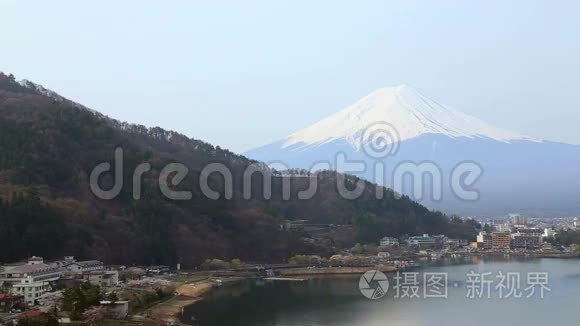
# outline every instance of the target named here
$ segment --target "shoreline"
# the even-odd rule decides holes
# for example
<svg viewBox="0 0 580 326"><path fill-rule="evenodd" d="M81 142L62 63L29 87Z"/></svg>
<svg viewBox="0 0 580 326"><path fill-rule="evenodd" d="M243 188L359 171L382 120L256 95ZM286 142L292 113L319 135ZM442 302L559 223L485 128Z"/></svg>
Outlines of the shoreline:
<svg viewBox="0 0 580 326"><path fill-rule="evenodd" d="M206 279L198 281L184 282L176 283L176 289L173 297L150 308L141 315L133 316L133 318L149 318L178 325L188 325L181 322L180 318L184 308L200 301L215 289L219 287L217 280L221 280L221 286L234 285L241 282L257 278L256 276L242 275L234 275L227 277L209 277ZM367 266L363 267L331 267L309 268L288 268L279 270L280 277L287 277L304 276L309 277L343 275L351 275L362 274L369 270L376 270L387 273L395 272L399 269L393 266ZM462 256L478 256L482 257L489 256L504 256L538 258L555 259L578 259L580 256L572 254L543 254L492 252L482 252L476 253L462 254Z"/></svg>
<svg viewBox="0 0 580 326"><path fill-rule="evenodd" d="M185 283L176 285L175 293L171 298L148 309L140 316L133 316L133 319L140 319L141 318L153 320L159 320L167 323L171 323L179 325L183 325L179 319L179 315L183 310L183 308L199 301L217 285L211 280L196 281L198 282Z"/></svg>
<svg viewBox="0 0 580 326"><path fill-rule="evenodd" d="M134 316L132 318L145 318L172 324L175 325L188 325L180 322L180 316L183 312L184 307L197 303L213 290L219 287L217 279L213 277L198 281L185 282L176 284L176 288L173 297L148 309L142 315ZM252 277L242 276L234 276L227 278L219 278L223 285L230 285L250 279Z"/></svg>
<svg viewBox="0 0 580 326"><path fill-rule="evenodd" d="M335 275L362 274L370 270L375 270L388 273L393 272L398 269L393 266L367 266L363 267L332 267L310 268L293 268L283 269L279 270L281 276L302 276Z"/></svg>
<svg viewBox="0 0 580 326"><path fill-rule="evenodd" d="M200 301L212 291L219 287L217 279L221 280L222 286L234 285L241 282L257 278L258 277L245 275L245 276L238 275L229 277L212 277L204 280L191 282L184 282L176 285L175 293L173 297L148 309L142 314L132 316L132 319L138 319L145 318L167 322L177 325L188 325L181 322L180 318L184 308ZM349 275L362 274L367 271L373 269L385 272L393 272L397 270L394 266L368 266L366 267L330 267L307 269L309 268L291 268L280 270L281 277L290 276L310 276L312 277L329 275Z"/></svg>

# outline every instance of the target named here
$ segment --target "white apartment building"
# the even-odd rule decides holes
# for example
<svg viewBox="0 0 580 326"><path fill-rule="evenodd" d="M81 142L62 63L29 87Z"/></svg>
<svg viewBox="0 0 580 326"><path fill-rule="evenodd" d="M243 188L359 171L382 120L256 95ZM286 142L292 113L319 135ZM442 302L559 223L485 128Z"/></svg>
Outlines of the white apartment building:
<svg viewBox="0 0 580 326"><path fill-rule="evenodd" d="M550 228L545 228L544 230L543 237L546 238L550 238L555 237L557 233L554 229Z"/></svg>
<svg viewBox="0 0 580 326"><path fill-rule="evenodd" d="M380 246L384 247L385 246L397 246L399 245L399 241L397 238L389 237L385 237L380 240Z"/></svg>
<svg viewBox="0 0 580 326"><path fill-rule="evenodd" d="M52 289L51 283L56 281L62 276L62 270L58 267L45 264L40 257L33 257L26 263L15 265L3 266L0 272L0 283L4 285L8 284L11 285L10 290L10 294L24 296L27 303L33 305L36 300Z"/></svg>

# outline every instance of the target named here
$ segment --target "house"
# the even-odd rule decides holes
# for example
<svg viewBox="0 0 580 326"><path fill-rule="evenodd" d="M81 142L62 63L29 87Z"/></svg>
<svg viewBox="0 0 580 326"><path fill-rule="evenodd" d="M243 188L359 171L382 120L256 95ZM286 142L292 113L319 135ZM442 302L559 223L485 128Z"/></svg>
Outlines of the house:
<svg viewBox="0 0 580 326"><path fill-rule="evenodd" d="M166 274L170 272L170 270L169 266L159 265L157 266L150 266L146 268L146 273L150 275L159 275Z"/></svg>
<svg viewBox="0 0 580 326"><path fill-rule="evenodd" d="M37 265L44 264L44 259L41 257L33 256L28 259L28 265Z"/></svg>
<svg viewBox="0 0 580 326"><path fill-rule="evenodd" d="M379 244L381 247L392 246L397 246L399 245L399 241L397 238L391 237L385 237L381 239Z"/></svg>
<svg viewBox="0 0 580 326"><path fill-rule="evenodd" d="M378 252L377 257L382 259L386 259L390 258L390 253L386 252Z"/></svg>
<svg viewBox="0 0 580 326"><path fill-rule="evenodd" d="M99 286L104 287L112 287L116 286L119 282L119 275L118 271L91 271L83 274L83 279L87 280L90 284Z"/></svg>
<svg viewBox="0 0 580 326"><path fill-rule="evenodd" d="M445 239L444 242L444 249L451 250L457 249L464 246L468 245L468 242L466 240L460 239Z"/></svg>
<svg viewBox="0 0 580 326"><path fill-rule="evenodd" d="M100 305L106 308L106 315L108 318L117 319L123 319L127 317L128 313L128 301L117 301L113 302L109 301L100 301Z"/></svg>
<svg viewBox="0 0 580 326"><path fill-rule="evenodd" d="M76 261L68 264L64 266L65 269L70 272L76 274L82 274L94 271L100 271L104 270L104 265L102 262L95 260L90 260L86 261L80 261L76 262Z"/></svg>
<svg viewBox="0 0 580 326"><path fill-rule="evenodd" d="M61 277L63 273L61 268L51 265L45 264L41 257L31 257L26 263L8 266L4 266L0 272L0 283L9 287L9 293L12 295L23 296L28 304L34 304L39 298L52 289L52 285Z"/></svg>

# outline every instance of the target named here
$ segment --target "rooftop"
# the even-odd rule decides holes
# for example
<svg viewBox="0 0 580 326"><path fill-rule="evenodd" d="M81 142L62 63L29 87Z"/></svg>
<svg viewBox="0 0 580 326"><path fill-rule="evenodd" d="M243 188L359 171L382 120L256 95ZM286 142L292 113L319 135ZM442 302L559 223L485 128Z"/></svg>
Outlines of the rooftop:
<svg viewBox="0 0 580 326"><path fill-rule="evenodd" d="M74 264L78 265L82 267L87 267L94 266L103 265L103 263L99 261L95 260L90 260L86 261L81 261L73 262L67 265L74 265Z"/></svg>
<svg viewBox="0 0 580 326"><path fill-rule="evenodd" d="M55 272L61 270L57 267L53 266L42 263L38 264L32 264L34 265L24 264L12 266L5 266L5 273L17 273L34 274L46 272Z"/></svg>

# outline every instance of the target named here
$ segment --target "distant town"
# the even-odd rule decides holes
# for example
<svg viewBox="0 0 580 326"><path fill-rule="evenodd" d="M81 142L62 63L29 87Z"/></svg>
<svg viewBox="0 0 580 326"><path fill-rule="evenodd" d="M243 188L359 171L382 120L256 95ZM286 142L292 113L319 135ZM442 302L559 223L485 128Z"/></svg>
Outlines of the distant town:
<svg viewBox="0 0 580 326"><path fill-rule="evenodd" d="M404 244L409 247L427 250L441 254L458 250L467 251L475 253L491 253L498 252L502 253L555 254L568 253L572 249L556 241L560 232L576 231L580 229L580 223L577 217L548 219L536 218L531 218L518 214L510 214L506 219L479 219L483 230L471 241L460 239L450 239L443 235L431 235L425 234L417 236L412 236L404 240ZM380 242L380 247L399 245L399 238L385 237Z"/></svg>
<svg viewBox="0 0 580 326"><path fill-rule="evenodd" d="M237 259L226 261L218 259L209 259L196 270L183 271L180 266L131 266L107 265L97 260L78 260L71 256L64 256L61 260L46 261L41 257L33 256L24 261L0 265L0 322L42 316L53 316L60 324L93 318L90 313L97 309L100 319L131 320L156 315L163 320L173 320L177 311L214 287L220 286L224 283L252 278L281 281L295 281L305 275L340 274L360 274L372 267L387 272L395 271L415 266L424 260L434 260L463 255L518 255L548 257L576 256L579 250L558 241L560 233L575 232L580 229L578 218L556 219L534 219L518 214L510 214L507 218L496 220L488 219L478 220L482 229L474 239L455 239L442 235L420 234L401 238L385 236L378 243L360 244L327 257L315 255L296 255L284 264L247 264ZM310 225L299 222L280 226L287 228L299 228L307 234L306 241L321 241L317 234L344 229L348 226L320 225ZM164 300L176 300L180 298L180 304L164 306ZM90 293L96 293L89 303ZM84 307L78 307L79 302L83 302Z"/></svg>

